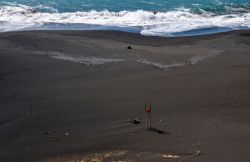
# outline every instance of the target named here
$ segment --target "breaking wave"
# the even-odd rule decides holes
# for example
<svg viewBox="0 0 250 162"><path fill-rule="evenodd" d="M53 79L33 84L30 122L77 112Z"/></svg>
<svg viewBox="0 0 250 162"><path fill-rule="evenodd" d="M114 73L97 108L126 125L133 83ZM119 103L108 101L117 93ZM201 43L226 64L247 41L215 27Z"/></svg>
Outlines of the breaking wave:
<svg viewBox="0 0 250 162"><path fill-rule="evenodd" d="M0 32L24 30L51 30L55 29L60 30L60 29L85 30L100 30L104 29L113 30L121 30L126 31L126 29L133 30L144 35L165 36L179 36L200 34L234 30L246 29L250 28L250 12L233 12L226 14L215 14L211 12L206 12L198 13L194 12L189 9L179 8L174 11L158 12L145 11L143 10L129 11L111 12L107 10L99 11L91 10L93 11L73 12L64 12L60 13L55 10L57 9L48 8L52 12L42 12L29 6L21 5L17 5L13 6L4 6L0 7ZM48 6L39 6L43 8ZM91 25L91 28L87 28ZM230 10L234 11L232 8Z"/></svg>

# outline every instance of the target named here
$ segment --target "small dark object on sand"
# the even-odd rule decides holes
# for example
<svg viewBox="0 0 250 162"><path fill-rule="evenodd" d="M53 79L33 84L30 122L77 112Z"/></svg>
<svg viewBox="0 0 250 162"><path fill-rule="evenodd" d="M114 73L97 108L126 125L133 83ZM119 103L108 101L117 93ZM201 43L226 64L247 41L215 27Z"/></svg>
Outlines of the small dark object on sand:
<svg viewBox="0 0 250 162"><path fill-rule="evenodd" d="M128 121L134 124L140 124L140 121L137 119L135 119L133 120Z"/></svg>
<svg viewBox="0 0 250 162"><path fill-rule="evenodd" d="M46 131L45 133L46 135L50 135L52 133L50 131Z"/></svg>
<svg viewBox="0 0 250 162"><path fill-rule="evenodd" d="M130 46L128 46L127 49L132 49L132 47Z"/></svg>

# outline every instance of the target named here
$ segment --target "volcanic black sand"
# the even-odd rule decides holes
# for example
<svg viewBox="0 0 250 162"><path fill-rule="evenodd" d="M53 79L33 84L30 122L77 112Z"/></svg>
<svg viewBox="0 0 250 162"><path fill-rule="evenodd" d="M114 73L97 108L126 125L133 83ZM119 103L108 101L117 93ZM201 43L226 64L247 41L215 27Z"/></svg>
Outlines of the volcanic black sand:
<svg viewBox="0 0 250 162"><path fill-rule="evenodd" d="M162 161L183 162L250 162L250 31L240 31L203 36L176 38L147 37L129 33L105 31L34 31L28 32L0 33L0 162L11 161L85 161L97 162L101 161L126 162L158 162ZM145 100L150 100L152 104L152 129L148 133L145 129L145 117L144 106ZM128 122L135 119L140 120L139 124Z"/></svg>

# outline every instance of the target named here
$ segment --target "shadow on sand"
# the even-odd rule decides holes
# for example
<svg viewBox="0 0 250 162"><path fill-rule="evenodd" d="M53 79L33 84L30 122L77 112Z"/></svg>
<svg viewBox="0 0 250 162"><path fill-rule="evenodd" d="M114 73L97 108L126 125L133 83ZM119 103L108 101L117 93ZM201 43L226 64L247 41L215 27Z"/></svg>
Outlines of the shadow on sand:
<svg viewBox="0 0 250 162"><path fill-rule="evenodd" d="M153 132L155 132L159 134L166 135L170 135L170 132L166 132L158 129L154 127L151 127L150 131Z"/></svg>

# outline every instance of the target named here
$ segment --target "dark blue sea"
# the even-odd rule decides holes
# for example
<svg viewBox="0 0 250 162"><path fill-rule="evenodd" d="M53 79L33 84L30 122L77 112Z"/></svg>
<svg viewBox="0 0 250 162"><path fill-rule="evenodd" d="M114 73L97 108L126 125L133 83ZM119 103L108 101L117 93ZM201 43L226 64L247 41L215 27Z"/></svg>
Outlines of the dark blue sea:
<svg viewBox="0 0 250 162"><path fill-rule="evenodd" d="M31 30L115 30L139 33L143 35L165 36L169 37L184 36L200 35L221 32L235 30L250 29L250 0L4 0L0 0L0 32Z"/></svg>

